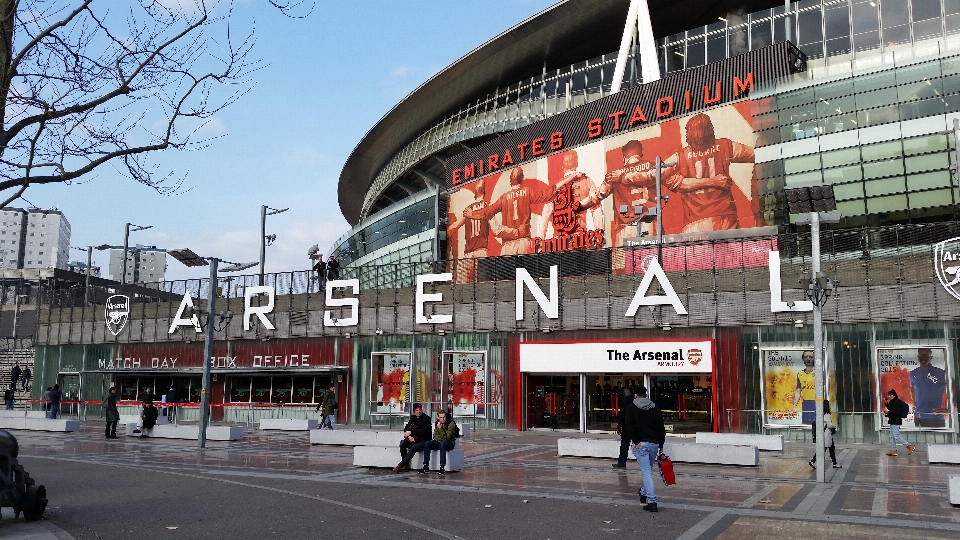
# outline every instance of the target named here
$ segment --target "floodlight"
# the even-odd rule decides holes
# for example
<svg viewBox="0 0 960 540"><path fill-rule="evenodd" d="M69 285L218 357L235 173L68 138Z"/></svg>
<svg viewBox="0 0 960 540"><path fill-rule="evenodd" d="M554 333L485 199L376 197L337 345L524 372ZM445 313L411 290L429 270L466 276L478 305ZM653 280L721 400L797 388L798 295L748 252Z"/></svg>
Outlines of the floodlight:
<svg viewBox="0 0 960 540"><path fill-rule="evenodd" d="M176 249L168 250L167 253L186 266L191 267L205 266L209 265L208 261L201 257L190 249L188 248Z"/></svg>
<svg viewBox="0 0 960 540"><path fill-rule="evenodd" d="M824 212L836 210L836 202L832 184L817 184L806 186L786 187L784 190L788 209L790 214L799 214L813 212Z"/></svg>
<svg viewBox="0 0 960 540"><path fill-rule="evenodd" d="M260 263L254 262L248 262L246 263L233 263L227 266L220 268L220 271L225 272L232 272L241 271L258 265Z"/></svg>

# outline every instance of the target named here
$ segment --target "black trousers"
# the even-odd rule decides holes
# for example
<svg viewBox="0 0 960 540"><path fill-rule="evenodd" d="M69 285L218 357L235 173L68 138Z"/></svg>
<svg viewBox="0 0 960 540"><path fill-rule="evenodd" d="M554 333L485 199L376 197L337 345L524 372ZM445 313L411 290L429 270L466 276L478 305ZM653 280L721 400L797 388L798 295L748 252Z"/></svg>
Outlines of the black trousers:
<svg viewBox="0 0 960 540"><path fill-rule="evenodd" d="M116 438L116 433L118 421L107 421L105 428L105 436L109 438Z"/></svg>
<svg viewBox="0 0 960 540"><path fill-rule="evenodd" d="M427 442L411 442L404 438L400 445L401 462L407 464L410 462L414 454L419 451L422 451Z"/></svg>
<svg viewBox="0 0 960 540"><path fill-rule="evenodd" d="M631 444L631 438L626 436L621 436L620 451L617 463L620 467L625 467L627 463L628 455L629 448Z"/></svg>
<svg viewBox="0 0 960 540"><path fill-rule="evenodd" d="M831 445L830 447L825 447L825 448L829 453L829 455L833 464L836 466L837 462L835 454L835 445ZM815 463L816 461L816 453L815 453L811 461Z"/></svg>

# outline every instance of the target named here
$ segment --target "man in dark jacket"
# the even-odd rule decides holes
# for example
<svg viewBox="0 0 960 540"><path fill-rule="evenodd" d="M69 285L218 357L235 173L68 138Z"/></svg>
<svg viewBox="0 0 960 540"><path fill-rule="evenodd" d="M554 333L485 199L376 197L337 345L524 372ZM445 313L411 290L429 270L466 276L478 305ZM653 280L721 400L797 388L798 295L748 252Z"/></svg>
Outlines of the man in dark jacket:
<svg viewBox="0 0 960 540"><path fill-rule="evenodd" d="M626 410L634 398L634 394L633 389L629 386L625 386L620 396L619 409L617 420L617 432L621 437L620 451L617 463L611 465L616 468L626 468L628 456L628 450L630 446L630 438L623 432Z"/></svg>
<svg viewBox="0 0 960 540"><path fill-rule="evenodd" d="M151 430L156 425L160 411L154 406L152 401L146 403L141 416L142 422L142 431L139 437L147 437L147 430Z"/></svg>
<svg viewBox="0 0 960 540"><path fill-rule="evenodd" d="M23 371L21 376L22 386L22 391L27 391L29 386L30 381L32 377L32 373L30 368L28 365Z"/></svg>
<svg viewBox="0 0 960 540"><path fill-rule="evenodd" d="M323 258L323 254L318 254L313 269L317 276L318 286L319 291L322 292L325 290L325 284L327 277L327 265Z"/></svg>
<svg viewBox="0 0 960 540"><path fill-rule="evenodd" d="M431 427L431 418L423 413L423 409L420 403L413 404L413 413L404 428L403 439L400 444L401 461L393 470L398 473L410 470L409 464L416 452L422 451L426 443L430 440L432 435Z"/></svg>
<svg viewBox="0 0 960 540"><path fill-rule="evenodd" d="M116 388L112 386L109 390L109 394L105 399L103 403L106 424L105 429L105 437L108 439L117 439L116 431L118 422L120 418L117 406Z"/></svg>
<svg viewBox="0 0 960 540"><path fill-rule="evenodd" d="M336 430L336 412L337 402L335 390L335 385L331 384L328 389L324 394L321 403L317 406L316 410L320 410L322 418L319 428L328 427L332 430Z"/></svg>
<svg viewBox="0 0 960 540"><path fill-rule="evenodd" d="M58 417L60 409L60 403L62 398L62 394L59 385L54 385L50 391L49 396L49 405L47 413L47 418L54 419Z"/></svg>
<svg viewBox="0 0 960 540"><path fill-rule="evenodd" d="M21 368L17 362L11 370L10 377L10 381L12 385L16 388L17 384L20 379L22 372Z"/></svg>
<svg viewBox="0 0 960 540"><path fill-rule="evenodd" d="M15 386L12 382L9 387L4 391L5 410L14 410L15 400Z"/></svg>
<svg viewBox="0 0 960 540"><path fill-rule="evenodd" d="M891 450L887 452L887 456L897 456L897 441L906 446L909 455L914 452L915 446L911 444L900 436L900 429L903 419L907 414L909 409L903 401L899 399L897 393L894 389L890 389L885 398L885 402L887 410L886 414L890 428L889 439Z"/></svg>
<svg viewBox="0 0 960 540"><path fill-rule="evenodd" d="M639 491L641 502L645 503L644 510L652 512L658 511L653 479L653 466L665 441L666 431L662 414L660 410L652 401L647 398L647 389L641 385L635 389L635 398L627 408L624 423L624 434L631 439L633 446L632 451L638 462L642 475L642 486Z"/></svg>

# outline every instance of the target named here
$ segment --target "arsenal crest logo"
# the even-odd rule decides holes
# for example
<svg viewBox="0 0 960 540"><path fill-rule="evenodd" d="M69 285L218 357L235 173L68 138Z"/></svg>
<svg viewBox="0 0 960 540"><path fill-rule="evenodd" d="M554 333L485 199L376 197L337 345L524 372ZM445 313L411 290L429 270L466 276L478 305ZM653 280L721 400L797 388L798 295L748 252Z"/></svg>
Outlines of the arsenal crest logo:
<svg viewBox="0 0 960 540"><path fill-rule="evenodd" d="M124 295L112 295L107 300L105 310L106 327L115 337L122 331L129 317L130 307L130 300L128 296Z"/></svg>
<svg viewBox="0 0 960 540"><path fill-rule="evenodd" d="M691 364L695 366L701 362L703 358L702 351L699 349L692 349L694 348L688 350L688 359Z"/></svg>
<svg viewBox="0 0 960 540"><path fill-rule="evenodd" d="M960 237L957 237L937 243L934 247L934 267L935 273L940 282L947 291L955 298L960 300L960 258Z"/></svg>

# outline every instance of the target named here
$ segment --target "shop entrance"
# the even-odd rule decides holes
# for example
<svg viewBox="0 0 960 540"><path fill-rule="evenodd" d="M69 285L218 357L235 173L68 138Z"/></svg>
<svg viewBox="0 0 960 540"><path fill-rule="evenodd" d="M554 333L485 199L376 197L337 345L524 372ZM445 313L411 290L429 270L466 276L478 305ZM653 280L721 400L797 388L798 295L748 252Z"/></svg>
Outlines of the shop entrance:
<svg viewBox="0 0 960 540"><path fill-rule="evenodd" d="M645 384L643 375L631 374L607 374L603 375L586 375L586 391L587 431L616 431L621 406L625 406L625 403L621 403L623 397L622 390L627 385L634 387L641 384Z"/></svg>
<svg viewBox="0 0 960 540"><path fill-rule="evenodd" d="M712 376L708 374L702 375L650 375L650 397L663 413L668 432L679 433L695 433L699 431L713 431L714 415L712 393Z"/></svg>
<svg viewBox="0 0 960 540"><path fill-rule="evenodd" d="M75 402L80 400L80 374L58 374L58 383L61 388L63 402ZM77 416L80 406L76 403L61 403L60 414L64 416Z"/></svg>
<svg viewBox="0 0 960 540"><path fill-rule="evenodd" d="M580 398L579 393L580 375L528 375L527 380L527 429L539 428L580 430Z"/></svg>

